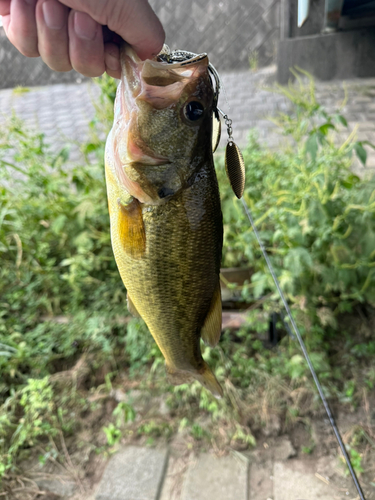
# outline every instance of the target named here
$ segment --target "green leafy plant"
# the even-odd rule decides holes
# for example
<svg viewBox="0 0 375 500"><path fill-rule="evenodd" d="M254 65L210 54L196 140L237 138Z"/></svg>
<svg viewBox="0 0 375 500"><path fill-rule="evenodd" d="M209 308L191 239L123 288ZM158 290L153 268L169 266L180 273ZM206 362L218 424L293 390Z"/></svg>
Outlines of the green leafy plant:
<svg viewBox="0 0 375 500"><path fill-rule="evenodd" d="M155 419L151 419L146 422L140 424L137 431L138 435L142 435L147 436L146 444L151 446L155 443L155 439L159 438L163 438L168 440L172 435L174 430L172 426L167 422L154 420Z"/></svg>
<svg viewBox="0 0 375 500"><path fill-rule="evenodd" d="M122 436L122 433L120 429L112 423L111 422L108 426L104 426L103 428L103 432L105 433L107 440L107 442L108 446L112 447L113 446L119 442Z"/></svg>
<svg viewBox="0 0 375 500"><path fill-rule="evenodd" d="M15 458L23 447L33 445L42 437L47 437L52 440L59 432L61 428L55 406L53 389L47 377L40 379L29 379L23 389L9 398L0 409L0 479L7 470L12 467ZM16 419L16 410L18 406L22 411L22 418Z"/></svg>
<svg viewBox="0 0 375 500"><path fill-rule="evenodd" d="M116 419L116 425L118 428L125 424L129 422L134 422L134 421L136 417L136 413L133 407L129 404L124 402L120 402L116 407L113 412L113 415Z"/></svg>
<svg viewBox="0 0 375 500"><path fill-rule="evenodd" d="M330 116L316 100L312 79L308 87L283 89L278 90L291 100L294 106L292 113L282 114L275 120L290 142L286 150L271 152L258 144L254 136L250 136L249 146L243 151L246 168L246 184L244 197L251 209L257 226L284 291L298 309L309 312L317 324L336 329L338 314L352 309L355 304L364 303L375 306L375 181L374 177L362 180L351 171L353 152L364 162L366 154L363 142L355 141L353 132L340 144L338 133L347 127L346 119L338 112ZM219 158L217 164L222 196L225 226L224 241L224 266L250 266L253 271L251 283L246 284L242 291L244 299L254 301L275 290L273 283L241 205L235 200L225 179L223 159ZM276 294L272 294L270 300L277 300Z"/></svg>
<svg viewBox="0 0 375 500"><path fill-rule="evenodd" d="M346 446L347 450L348 451L351 463L357 475L363 474L364 470L362 464L363 457L362 454L350 446ZM343 456L340 456L340 460L341 464L345 467L344 472L345 476L349 476L349 471L346 465L346 462Z"/></svg>

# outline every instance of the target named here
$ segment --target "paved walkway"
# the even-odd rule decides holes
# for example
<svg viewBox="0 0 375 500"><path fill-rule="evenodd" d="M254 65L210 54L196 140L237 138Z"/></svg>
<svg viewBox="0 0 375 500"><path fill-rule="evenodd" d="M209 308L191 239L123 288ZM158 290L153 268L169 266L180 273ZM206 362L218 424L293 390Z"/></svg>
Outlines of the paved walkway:
<svg viewBox="0 0 375 500"><path fill-rule="evenodd" d="M344 476L344 470L339 465L337 457L327 456L316 459L309 457L295 458L296 453L287 437L278 437L272 447L250 452L234 452L219 457L212 453L195 454L173 448L161 447L154 448L131 446L122 447L109 459L99 483L89 486L91 492L82 493L75 482L51 473L44 478L40 475L30 476L49 498L48 494L54 493L54 500L296 500L357 500L353 484L350 479Z"/></svg>
<svg viewBox="0 0 375 500"><path fill-rule="evenodd" d="M272 445L252 451L239 452L235 451L225 455L217 456L211 452L196 454L178 446L149 448L130 445L122 447L112 455L104 466L104 470L98 484L86 484L82 490L72 477L63 476L60 470L48 475L38 467L29 476L43 492L49 500L52 493L54 500L345 500L357 500L353 483L345 474L336 456L324 456L320 458L305 456L297 458L296 453L287 436L281 436L273 439ZM368 500L374 499L370 492L366 491Z"/></svg>
<svg viewBox="0 0 375 500"><path fill-rule="evenodd" d="M81 84L61 84L45 87L32 88L27 93L16 93L11 89L0 90L0 124L13 110L30 126L37 127L46 134L47 139L54 149L58 151L68 140L73 143L70 159L77 162L79 155L78 144L89 137L88 123L94 116L94 102L100 89L94 84L85 82ZM269 117L274 116L281 111L286 111L289 105L283 96L267 91L275 82L276 67L268 67L255 72L246 71L222 74L224 90L220 99L220 106L233 121L234 137L239 144L244 145L249 130L255 126L258 131L260 139L272 147L277 147L281 139ZM347 118L351 130L358 122L360 139L375 142L375 79L360 79L343 82L317 82L317 99L329 110L333 110L343 102L346 93L347 101L341 113ZM370 149L367 168L375 169L375 152ZM222 145L226 142L226 132L223 126Z"/></svg>
<svg viewBox="0 0 375 500"><path fill-rule="evenodd" d="M228 455L218 457L211 453L203 453L199 455L189 454L184 456L166 448L157 449L143 448L132 446L124 447L110 459L102 478L91 500L334 500L355 499L356 495L349 479L344 477L344 473L338 466L338 458L326 456L319 459L309 459L299 460L295 458L296 452L287 437L278 437L271 448L245 453L234 452Z"/></svg>

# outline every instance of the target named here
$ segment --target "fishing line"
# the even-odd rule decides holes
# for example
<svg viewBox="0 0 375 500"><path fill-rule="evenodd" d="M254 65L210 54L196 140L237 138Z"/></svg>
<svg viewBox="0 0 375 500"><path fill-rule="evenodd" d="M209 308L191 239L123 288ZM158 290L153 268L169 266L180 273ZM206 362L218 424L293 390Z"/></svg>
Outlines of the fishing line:
<svg viewBox="0 0 375 500"><path fill-rule="evenodd" d="M365 498L356 474L353 468L341 436L330 408L310 358L300 332L295 322L290 309L280 285L266 250L261 240L255 225L249 208L243 197L241 199L244 209L249 220L270 272L277 289L279 293L296 336L306 360L322 401L331 425L349 470L358 493L361 500L365 500Z"/></svg>
<svg viewBox="0 0 375 500"><path fill-rule="evenodd" d="M360 500L365 500L359 481L353 468L341 436L317 375L314 368L299 330L292 316L291 311L284 295L265 248L260 238L252 217L250 210L243 197L244 181L244 164L241 152L238 147L234 144L232 134L232 122L226 114L217 107L217 103L220 91L223 87L222 82L217 71L211 63L208 68L215 82L214 97L213 107L223 115L227 127L228 135L228 141L226 153L226 170L232 187L236 195L242 202L244 208L275 284L283 303L295 334L295 337L282 316L283 322L289 334L293 339L297 338L308 365L336 438L347 465L360 498ZM159 56L159 60L170 63L173 62L180 62L199 57L207 57L205 53L198 55L189 51L179 50L172 51L165 44Z"/></svg>

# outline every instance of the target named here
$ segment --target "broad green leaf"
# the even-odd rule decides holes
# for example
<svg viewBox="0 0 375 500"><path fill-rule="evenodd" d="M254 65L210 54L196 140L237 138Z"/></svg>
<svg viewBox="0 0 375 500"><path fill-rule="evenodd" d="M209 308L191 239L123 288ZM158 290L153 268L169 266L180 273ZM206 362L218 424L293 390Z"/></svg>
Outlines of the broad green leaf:
<svg viewBox="0 0 375 500"><path fill-rule="evenodd" d="M319 127L319 131L325 136L328 134L329 130L334 130L335 128L333 124L331 123L325 123Z"/></svg>
<svg viewBox="0 0 375 500"><path fill-rule="evenodd" d="M336 117L338 122L342 124L344 127L348 127L348 125L347 121L344 116L340 115L342 114L338 114L334 116Z"/></svg>
<svg viewBox="0 0 375 500"><path fill-rule="evenodd" d="M361 142L356 142L354 146L355 151L359 159L364 166L366 163L367 157L367 153L363 146Z"/></svg>

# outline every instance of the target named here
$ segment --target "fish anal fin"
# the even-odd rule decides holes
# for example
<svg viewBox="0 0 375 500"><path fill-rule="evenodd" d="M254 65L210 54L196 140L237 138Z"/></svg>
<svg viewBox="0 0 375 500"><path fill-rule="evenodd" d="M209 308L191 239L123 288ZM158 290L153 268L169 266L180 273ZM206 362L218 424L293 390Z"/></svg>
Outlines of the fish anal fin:
<svg viewBox="0 0 375 500"><path fill-rule="evenodd" d="M207 315L203 326L201 332L201 337L205 344L209 345L211 347L215 347L220 339L222 328L222 308L221 295L220 282L218 282L214 292L209 311Z"/></svg>
<svg viewBox="0 0 375 500"><path fill-rule="evenodd" d="M129 294L129 292L127 292L127 307L129 312L135 317L141 318L141 316L133 302Z"/></svg>
<svg viewBox="0 0 375 500"><path fill-rule="evenodd" d="M119 207L118 228L119 238L124 252L134 258L140 258L144 255L146 248L146 239L145 230L142 213L142 208L140 202L135 198L127 205L123 205L120 201L118 203Z"/></svg>

